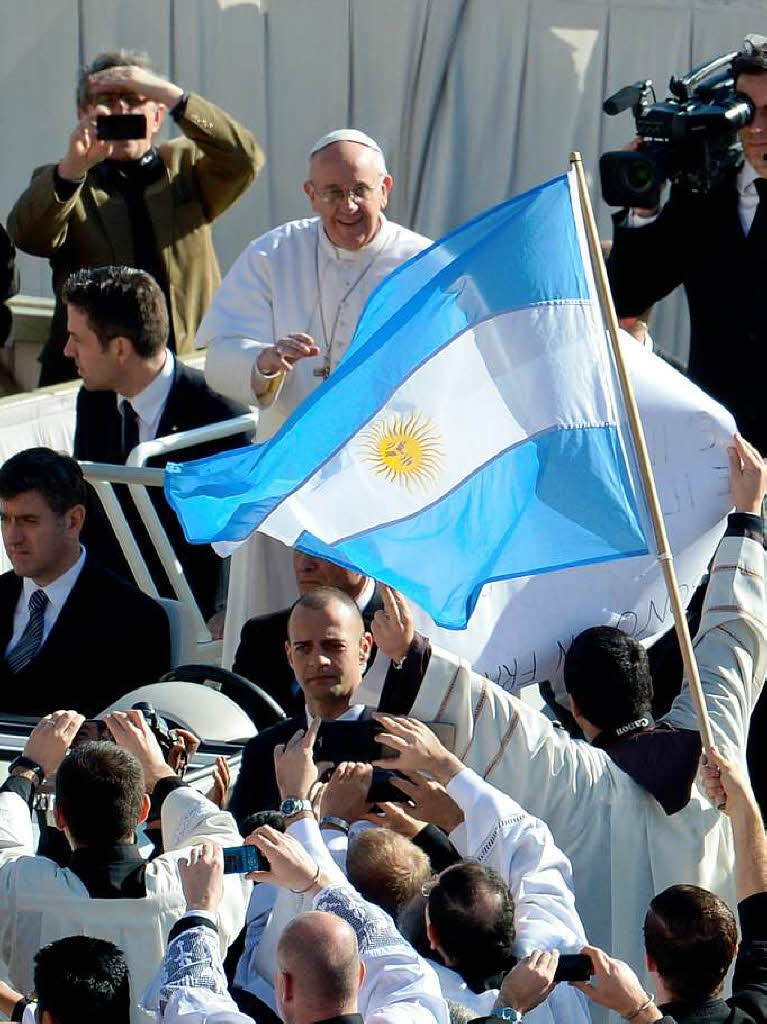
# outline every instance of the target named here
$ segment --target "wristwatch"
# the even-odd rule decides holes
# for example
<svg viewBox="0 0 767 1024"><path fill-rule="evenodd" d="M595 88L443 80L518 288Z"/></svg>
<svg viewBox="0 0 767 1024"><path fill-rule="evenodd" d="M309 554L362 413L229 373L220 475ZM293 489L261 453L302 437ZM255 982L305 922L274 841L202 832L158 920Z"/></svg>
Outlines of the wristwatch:
<svg viewBox="0 0 767 1024"><path fill-rule="evenodd" d="M512 1007L506 1006L495 1006L490 1012L489 1016L513 1022L516 1024L522 1020L523 1014L519 1011Z"/></svg>
<svg viewBox="0 0 767 1024"><path fill-rule="evenodd" d="M303 799L289 796L284 799L280 806L280 810L285 817L289 817L305 811L311 812L313 809L311 802L307 799Z"/></svg>
<svg viewBox="0 0 767 1024"><path fill-rule="evenodd" d="M32 759L22 754L18 756L12 761L8 767L8 773L10 776L17 767L31 770L37 775L37 784L41 786L45 778L45 773L41 765Z"/></svg>

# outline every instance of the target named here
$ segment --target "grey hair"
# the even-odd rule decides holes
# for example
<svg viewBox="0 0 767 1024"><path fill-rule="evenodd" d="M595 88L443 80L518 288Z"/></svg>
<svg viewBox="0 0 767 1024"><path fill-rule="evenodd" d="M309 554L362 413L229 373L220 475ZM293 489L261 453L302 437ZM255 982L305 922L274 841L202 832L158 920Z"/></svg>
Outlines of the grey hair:
<svg viewBox="0 0 767 1024"><path fill-rule="evenodd" d="M84 109L89 99L89 77L94 73L111 68L118 67L134 66L148 71L155 72L151 59L146 52L126 49L101 52L87 65L81 68L78 74L76 93L76 100L78 109Z"/></svg>

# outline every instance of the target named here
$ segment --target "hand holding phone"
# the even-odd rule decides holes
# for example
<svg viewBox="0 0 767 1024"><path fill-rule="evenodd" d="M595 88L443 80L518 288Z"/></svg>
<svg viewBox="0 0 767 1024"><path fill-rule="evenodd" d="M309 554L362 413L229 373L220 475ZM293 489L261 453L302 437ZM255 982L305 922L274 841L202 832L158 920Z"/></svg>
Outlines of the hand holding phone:
<svg viewBox="0 0 767 1024"><path fill-rule="evenodd" d="M270 871L270 866L268 860L255 845L245 845L239 847L223 848L224 873L248 874L254 871Z"/></svg>

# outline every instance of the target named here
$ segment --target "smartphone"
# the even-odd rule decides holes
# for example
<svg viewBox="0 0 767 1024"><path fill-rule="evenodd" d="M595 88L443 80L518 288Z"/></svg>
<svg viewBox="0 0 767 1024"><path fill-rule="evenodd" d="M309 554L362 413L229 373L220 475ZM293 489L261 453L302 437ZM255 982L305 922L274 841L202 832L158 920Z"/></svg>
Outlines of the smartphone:
<svg viewBox="0 0 767 1024"><path fill-rule="evenodd" d="M569 981L587 981L593 974L593 966L590 957L585 954L562 954L559 958L554 978L554 982Z"/></svg>
<svg viewBox="0 0 767 1024"><path fill-rule="evenodd" d="M374 767L370 786L367 797L368 802L375 804L386 802L405 802L409 799L405 793L390 782L393 776L401 776L401 773L387 770L382 768Z"/></svg>
<svg viewBox="0 0 767 1024"><path fill-rule="evenodd" d="M113 736L109 730L105 721L97 719L84 721L78 730L70 747L75 747L83 744L87 742L97 741L102 742L114 742Z"/></svg>
<svg viewBox="0 0 767 1024"><path fill-rule="evenodd" d="M100 141L114 141L146 138L147 123L145 114L113 114L97 116L97 136Z"/></svg>
<svg viewBox="0 0 767 1024"><path fill-rule="evenodd" d="M353 721L324 721L314 747L314 758L316 762L329 761L336 764L346 761L369 763L375 760L397 757L397 751L378 742L375 737L384 729L381 724L371 719Z"/></svg>
<svg viewBox="0 0 767 1024"><path fill-rule="evenodd" d="M268 871L270 867L266 857L254 846L249 845L223 849L224 873L249 873L255 871Z"/></svg>

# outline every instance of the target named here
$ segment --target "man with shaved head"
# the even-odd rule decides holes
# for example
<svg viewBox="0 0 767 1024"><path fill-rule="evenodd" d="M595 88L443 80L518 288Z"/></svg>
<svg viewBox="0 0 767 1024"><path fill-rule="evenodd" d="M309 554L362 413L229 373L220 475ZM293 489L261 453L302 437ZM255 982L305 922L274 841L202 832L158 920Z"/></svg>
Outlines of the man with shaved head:
<svg viewBox="0 0 767 1024"><path fill-rule="evenodd" d="M357 995L364 977L364 967L360 960L355 933L347 922L335 915L322 911L308 911L293 919L283 930L277 949L277 970L275 974L275 992L279 1014L286 1024L307 1024L314 1021L329 1021L341 1016L357 1015Z"/></svg>
<svg viewBox="0 0 767 1024"><path fill-rule="evenodd" d="M205 373L208 384L217 392L260 408L258 440L269 439L301 402L323 383L349 349L357 321L370 294L391 271L429 245L430 241L384 217L393 181L380 146L364 132L344 128L323 136L311 146L304 189L314 216L281 225L251 242L226 275L199 328L195 344L208 348ZM297 597L290 554L279 542L257 533L233 555L224 643L224 665L231 664L243 624L251 617L286 607Z"/></svg>
<svg viewBox="0 0 767 1024"><path fill-rule="evenodd" d="M276 807L280 797L274 772L273 752L278 745L286 744L299 729L305 729L316 719L323 721L353 721L370 714L354 703L354 696L371 651L372 637L365 629L361 614L354 600L342 591L327 587L320 587L305 594L294 604L288 623L288 639L285 645L287 657L306 701L306 710L261 732L247 743L230 805L231 813L241 822L255 811Z"/></svg>

